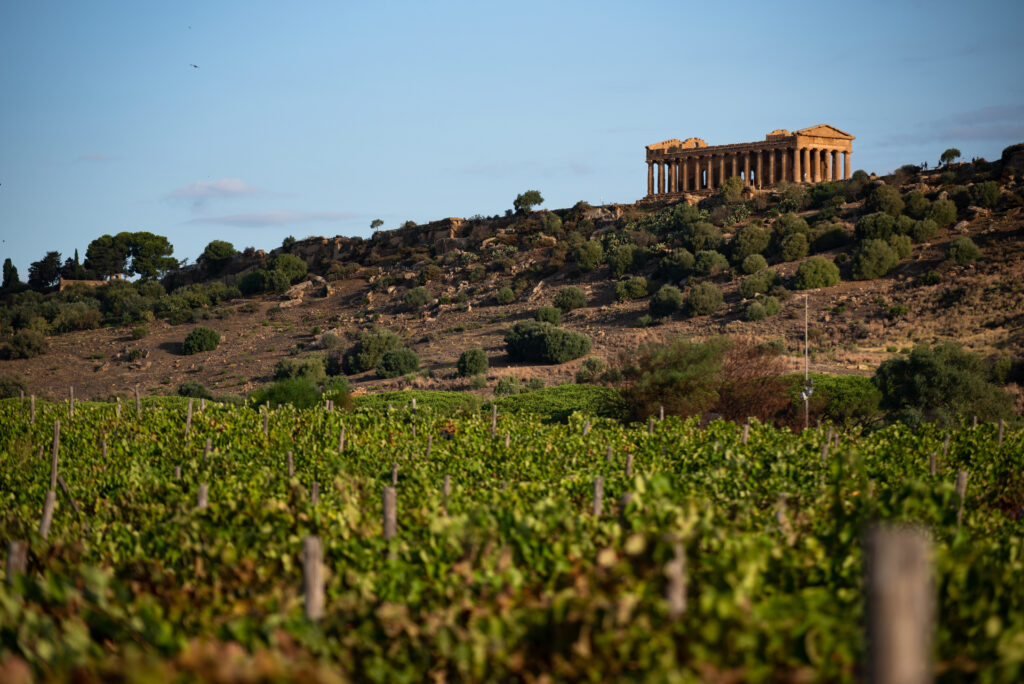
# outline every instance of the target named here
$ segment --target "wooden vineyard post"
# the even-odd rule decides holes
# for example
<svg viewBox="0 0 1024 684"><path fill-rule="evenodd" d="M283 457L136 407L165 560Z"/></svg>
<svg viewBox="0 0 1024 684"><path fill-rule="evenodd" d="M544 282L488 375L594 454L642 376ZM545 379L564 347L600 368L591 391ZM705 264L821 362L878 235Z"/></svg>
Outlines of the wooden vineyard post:
<svg viewBox="0 0 1024 684"><path fill-rule="evenodd" d="M118 397L115 406L115 416L118 421L120 421L121 415L121 408L120 397Z"/></svg>
<svg viewBox="0 0 1024 684"><path fill-rule="evenodd" d="M674 621L678 620L685 614L687 606L686 588L687 584L686 575L686 558L682 543L677 540L673 542L673 559L664 566L664 573L667 579L666 596L669 618Z"/></svg>
<svg viewBox="0 0 1024 684"><path fill-rule="evenodd" d="M208 437L205 442L204 451L204 460L208 460L212 449L212 439Z"/></svg>
<svg viewBox="0 0 1024 684"><path fill-rule="evenodd" d="M741 442L744 446L748 443L750 427L749 418L748 422L744 424L742 433Z"/></svg>
<svg viewBox="0 0 1024 684"><path fill-rule="evenodd" d="M936 452L931 452L929 459L929 466L930 474L934 477L937 473L937 457Z"/></svg>
<svg viewBox="0 0 1024 684"><path fill-rule="evenodd" d="M269 412L264 412L263 417L263 433L265 436L269 436Z"/></svg>
<svg viewBox="0 0 1024 684"><path fill-rule="evenodd" d="M317 536L306 536L303 541L303 579L305 598L305 616L312 621L319 621L323 617L325 602L325 585L322 543Z"/></svg>
<svg viewBox="0 0 1024 684"><path fill-rule="evenodd" d="M69 397L68 412L69 418L74 418L74 405L75 401L74 396L74 390L73 385L69 385Z"/></svg>
<svg viewBox="0 0 1024 684"><path fill-rule="evenodd" d="M663 422L664 420L665 414L663 405L659 405L659 422Z"/></svg>
<svg viewBox="0 0 1024 684"><path fill-rule="evenodd" d="M197 507L200 511L206 509L208 505L208 491L209 493L208 484L204 483L199 486L197 497Z"/></svg>
<svg viewBox="0 0 1024 684"><path fill-rule="evenodd" d="M60 441L60 424L59 420L55 420L54 425L51 458L51 474L50 489L53 490L56 488L57 480L57 467L59 455Z"/></svg>
<svg viewBox="0 0 1024 684"><path fill-rule="evenodd" d="M193 398L190 397L188 402L187 409L185 432L185 436L188 437L191 431L193 408Z"/></svg>
<svg viewBox="0 0 1024 684"><path fill-rule="evenodd" d="M942 457L945 462L946 457L947 459L949 449L950 441L950 437L948 433L945 437L943 445Z"/></svg>
<svg viewBox="0 0 1024 684"><path fill-rule="evenodd" d="M627 513L628 507L633 503L633 494L629 492L624 492L621 497L619 504L619 519L620 525L624 528L628 528L628 520Z"/></svg>
<svg viewBox="0 0 1024 684"><path fill-rule="evenodd" d="M313 481L311 488L311 505L315 508L318 504L320 486L318 481Z"/></svg>
<svg viewBox="0 0 1024 684"><path fill-rule="evenodd" d="M492 403L491 428L491 437L492 439L496 436L497 414L498 412L496 403Z"/></svg>
<svg viewBox="0 0 1024 684"><path fill-rule="evenodd" d="M141 399L140 395L139 384L135 384L134 390L136 407L136 413L137 419L141 419Z"/></svg>
<svg viewBox="0 0 1024 684"><path fill-rule="evenodd" d="M443 508L446 515L447 513L447 508L451 490L451 482L449 474L445 474L443 478L442 490L443 500Z"/></svg>
<svg viewBox="0 0 1024 684"><path fill-rule="evenodd" d="M432 447L432 434L428 434L427 444L425 458L428 459L430 458Z"/></svg>
<svg viewBox="0 0 1024 684"><path fill-rule="evenodd" d="M592 514L596 517L602 516L603 495L604 479L601 475L594 478L593 487L593 503Z"/></svg>
<svg viewBox="0 0 1024 684"><path fill-rule="evenodd" d="M611 463L613 459L613 450L611 445L610 444L607 448L606 455L606 463Z"/></svg>
<svg viewBox="0 0 1024 684"><path fill-rule="evenodd" d="M39 529L39 533L44 540L48 539L49 532L51 527L56 499L56 491L52 486L47 492L44 502L44 507Z"/></svg>
<svg viewBox="0 0 1024 684"><path fill-rule="evenodd" d="M108 457L108 448L105 439L101 437L100 442L101 452L103 460L106 461Z"/></svg>
<svg viewBox="0 0 1024 684"><path fill-rule="evenodd" d="M505 438L504 445L506 449L510 448L511 439L510 438L510 433L506 433Z"/></svg>
<svg viewBox="0 0 1024 684"><path fill-rule="evenodd" d="M287 461L288 477L293 478L295 473L293 453L290 449L287 453Z"/></svg>
<svg viewBox="0 0 1024 684"><path fill-rule="evenodd" d="M978 419L977 415L974 415L972 421L972 429L977 428L978 424Z"/></svg>
<svg viewBox="0 0 1024 684"><path fill-rule="evenodd" d="M205 409L205 398L200 398L200 405L199 409L201 412L206 410Z"/></svg>
<svg viewBox="0 0 1024 684"><path fill-rule="evenodd" d="M653 435L655 422L653 416L649 417L648 428L648 435Z"/></svg>
<svg viewBox="0 0 1024 684"><path fill-rule="evenodd" d="M959 470L957 476L956 489L959 499L959 506L957 514L957 523L958 531L961 526L964 510L966 494L968 474L966 470Z"/></svg>
<svg viewBox="0 0 1024 684"><path fill-rule="evenodd" d="M632 453L627 453L627 456L625 468L625 475L628 479L632 474L633 461L633 457Z"/></svg>
<svg viewBox="0 0 1024 684"><path fill-rule="evenodd" d="M398 466L397 462L393 462L391 466L391 485L396 486L398 482Z"/></svg>
<svg viewBox="0 0 1024 684"><path fill-rule="evenodd" d="M174 478L176 481L180 481L182 476L181 466L176 466L174 472Z"/></svg>
<svg viewBox="0 0 1024 684"><path fill-rule="evenodd" d="M417 430L415 425L411 425L411 435L414 439L417 435Z"/></svg>
<svg viewBox="0 0 1024 684"><path fill-rule="evenodd" d="M416 399L414 396L411 400L411 411L412 413L416 413L417 409L417 404Z"/></svg>
<svg viewBox="0 0 1024 684"><path fill-rule="evenodd" d="M389 541L396 536L397 528L397 493L395 487L385 487L382 492L383 534L384 541Z"/></svg>
<svg viewBox="0 0 1024 684"><path fill-rule="evenodd" d="M35 422L36 413L35 398L34 394L30 396L30 422L34 424Z"/></svg>
<svg viewBox="0 0 1024 684"><path fill-rule="evenodd" d="M868 646L867 681L879 684L923 684L932 681L932 643L935 613L934 582L931 558L931 542L923 531L904 527L876 527L868 532L865 551L867 636Z"/></svg>
<svg viewBox="0 0 1024 684"><path fill-rule="evenodd" d="M582 435L586 437L589 432L591 427L590 422L588 419L584 424L582 432Z"/></svg>
<svg viewBox="0 0 1024 684"><path fill-rule="evenodd" d="M27 557L28 547L26 541L16 540L11 540L8 545L8 551L6 567L6 577L9 584L14 582L14 579L17 574L25 574L27 567Z"/></svg>
<svg viewBox="0 0 1024 684"><path fill-rule="evenodd" d="M344 452L345 446L345 428L343 425L340 430L338 445L338 453L341 454Z"/></svg>

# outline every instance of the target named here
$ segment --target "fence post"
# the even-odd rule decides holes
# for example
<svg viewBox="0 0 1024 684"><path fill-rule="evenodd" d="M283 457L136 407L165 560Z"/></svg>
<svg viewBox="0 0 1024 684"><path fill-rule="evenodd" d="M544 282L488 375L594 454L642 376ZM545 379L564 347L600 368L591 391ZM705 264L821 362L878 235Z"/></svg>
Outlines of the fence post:
<svg viewBox="0 0 1024 684"><path fill-rule="evenodd" d="M593 487L593 505L592 512L595 517L599 517L602 515L604 478L601 475L594 478Z"/></svg>
<svg viewBox="0 0 1024 684"><path fill-rule="evenodd" d="M263 432L265 436L269 436L269 409L263 413Z"/></svg>
<svg viewBox="0 0 1024 684"><path fill-rule="evenodd" d="M7 583L13 583L15 575L25 573L27 568L27 555L28 547L26 541L16 540L11 540L8 545L8 552L6 568Z"/></svg>
<svg viewBox="0 0 1024 684"><path fill-rule="evenodd" d="M663 422L664 420L665 415L664 411L664 407L663 405L659 405L659 422Z"/></svg>
<svg viewBox="0 0 1024 684"><path fill-rule="evenodd" d="M742 433L741 442L744 446L748 443L750 427L749 418L748 423L744 424Z"/></svg>
<svg viewBox="0 0 1024 684"><path fill-rule="evenodd" d="M606 463L608 463L612 462L613 458L613 450L611 445L610 444L607 448L606 455Z"/></svg>
<svg viewBox="0 0 1024 684"><path fill-rule="evenodd" d="M320 486L318 481L313 481L311 489L311 503L313 507L317 506L318 504Z"/></svg>
<svg viewBox="0 0 1024 684"><path fill-rule="evenodd" d="M206 509L208 505L208 485L204 483L199 486L197 498L197 508L200 510Z"/></svg>
<svg viewBox="0 0 1024 684"><path fill-rule="evenodd" d="M34 394L30 396L30 421L34 424L36 416L35 396Z"/></svg>
<svg viewBox="0 0 1024 684"><path fill-rule="evenodd" d="M590 422L588 419L584 424L582 434L583 436L587 436L589 432L591 427Z"/></svg>
<svg viewBox="0 0 1024 684"><path fill-rule="evenodd" d="M121 415L121 408L120 397L118 397L115 406L115 415L117 420L120 421Z"/></svg>
<svg viewBox="0 0 1024 684"><path fill-rule="evenodd" d="M648 428L648 433L649 435L653 435L654 429L654 424L655 422L653 416L649 417Z"/></svg>
<svg viewBox="0 0 1024 684"><path fill-rule="evenodd" d="M305 613L308 620L317 621L323 618L325 599L323 553L322 544L318 537L310 535L303 539L303 574L305 598Z"/></svg>
<svg viewBox="0 0 1024 684"><path fill-rule="evenodd" d="M673 543L673 559L664 566L664 573L668 581L666 589L666 596L669 618L674 621L678 620L685 614L687 606L686 595L686 556L681 542L676 539Z"/></svg>
<svg viewBox="0 0 1024 684"><path fill-rule="evenodd" d="M105 438L101 437L100 442L101 452L103 460L106 461L108 457L108 448L106 443Z"/></svg>
<svg viewBox="0 0 1024 684"><path fill-rule="evenodd" d="M506 433L505 438L505 447L507 450L510 446L510 433Z"/></svg>
<svg viewBox="0 0 1024 684"><path fill-rule="evenodd" d="M496 434L497 414L498 412L496 403L492 403L491 429L491 438L493 439Z"/></svg>
<svg viewBox="0 0 1024 684"><path fill-rule="evenodd" d="M179 465L180 466L175 466L174 474L174 478L176 481L180 481L182 475L181 466Z"/></svg>
<svg viewBox="0 0 1024 684"><path fill-rule="evenodd" d="M295 473L293 453L290 449L287 453L287 459L288 477L293 478Z"/></svg>
<svg viewBox="0 0 1024 684"><path fill-rule="evenodd" d="M200 398L200 406L199 410L202 411L200 412L205 411L205 398Z"/></svg>
<svg viewBox="0 0 1024 684"><path fill-rule="evenodd" d="M627 478L631 476L632 472L633 462L633 457L632 453L627 453L627 456L625 470L625 475Z"/></svg>
<svg viewBox="0 0 1024 684"><path fill-rule="evenodd" d="M191 429L192 422L193 404L193 398L190 397L188 402L187 411L185 431L185 436L188 437L190 433Z"/></svg>
<svg viewBox="0 0 1024 684"><path fill-rule="evenodd" d="M73 385L69 385L69 418L74 418L74 405L75 401L74 396L74 390Z"/></svg>
<svg viewBox="0 0 1024 684"><path fill-rule="evenodd" d="M417 410L417 406L416 399L414 396L411 400L411 410L414 414Z"/></svg>
<svg viewBox="0 0 1024 684"><path fill-rule="evenodd" d="M338 446L338 450L339 454L343 453L345 448L345 428L343 425L340 430Z"/></svg>
<svg viewBox="0 0 1024 684"><path fill-rule="evenodd" d="M904 527L876 527L868 532L865 549L867 633L868 649L867 681L879 684L923 684L932 681L932 640L935 612L934 586L930 542L923 531Z"/></svg>
<svg viewBox="0 0 1024 684"><path fill-rule="evenodd" d="M383 536L385 541L389 541L396 535L397 529L397 495L395 487L384 487L382 494L383 522Z"/></svg>
<svg viewBox="0 0 1024 684"><path fill-rule="evenodd" d="M47 492L44 502L44 507L39 529L39 533L44 540L48 539L49 532L51 527L56 499L56 490L52 487Z"/></svg>
<svg viewBox="0 0 1024 684"><path fill-rule="evenodd" d="M397 462L393 462L391 466L391 482L392 486L396 486L398 481L398 466Z"/></svg>

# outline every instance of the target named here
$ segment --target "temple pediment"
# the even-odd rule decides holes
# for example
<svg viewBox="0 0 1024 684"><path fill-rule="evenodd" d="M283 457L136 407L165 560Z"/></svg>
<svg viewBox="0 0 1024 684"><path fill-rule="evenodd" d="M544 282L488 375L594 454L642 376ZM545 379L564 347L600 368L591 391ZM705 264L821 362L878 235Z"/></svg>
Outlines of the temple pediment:
<svg viewBox="0 0 1024 684"><path fill-rule="evenodd" d="M681 140L673 138L646 146L647 151L663 151L683 149L690 149L704 147L708 146L704 140L699 138L691 137L685 140Z"/></svg>
<svg viewBox="0 0 1024 684"><path fill-rule="evenodd" d="M847 140L853 140L855 137L828 124L820 124L794 132L798 135L826 138L835 138Z"/></svg>

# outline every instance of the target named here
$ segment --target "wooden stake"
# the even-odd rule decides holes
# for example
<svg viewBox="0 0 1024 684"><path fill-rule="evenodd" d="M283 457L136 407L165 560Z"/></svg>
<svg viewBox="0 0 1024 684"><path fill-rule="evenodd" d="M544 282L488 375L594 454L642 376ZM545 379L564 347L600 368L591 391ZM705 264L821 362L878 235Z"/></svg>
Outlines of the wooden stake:
<svg viewBox="0 0 1024 684"><path fill-rule="evenodd" d="M197 508L200 510L206 509L208 505L208 485L204 483L199 486L197 498Z"/></svg>
<svg viewBox="0 0 1024 684"><path fill-rule="evenodd" d="M443 480L442 490L443 498L443 506L446 513L451 490L451 483L449 474L445 474Z"/></svg>
<svg viewBox="0 0 1024 684"><path fill-rule="evenodd" d="M586 437L589 432L591 427L590 421L588 419L584 424L582 433L584 437L585 435Z"/></svg>
<svg viewBox="0 0 1024 684"><path fill-rule="evenodd" d="M30 396L30 421L34 424L36 416L35 396L34 394Z"/></svg>
<svg viewBox="0 0 1024 684"><path fill-rule="evenodd" d="M821 451L821 458L822 464L826 464L829 454L829 450L831 435L829 435L828 439L822 444Z"/></svg>
<svg viewBox="0 0 1024 684"><path fill-rule="evenodd" d="M69 386L69 418L74 418L74 402L75 404L74 395L74 391L73 386Z"/></svg>
<svg viewBox="0 0 1024 684"><path fill-rule="evenodd" d="M201 398L200 401L200 412L205 411L205 398Z"/></svg>
<svg viewBox="0 0 1024 684"><path fill-rule="evenodd" d="M136 384L134 388L135 399L136 405L136 409L137 419L141 419L141 399L140 395L139 384Z"/></svg>
<svg viewBox="0 0 1024 684"><path fill-rule="evenodd" d="M383 536L385 541L389 541L396 535L397 529L397 495L395 487L384 487L382 494L383 522Z"/></svg>
<svg viewBox="0 0 1024 684"><path fill-rule="evenodd" d="M491 429L491 437L492 439L496 436L497 414L498 412L496 403L492 403Z"/></svg>
<svg viewBox="0 0 1024 684"><path fill-rule="evenodd" d="M505 447L507 450L510 446L510 433L506 433L505 438Z"/></svg>
<svg viewBox="0 0 1024 684"><path fill-rule="evenodd" d="M322 542L315 536L306 536L303 541L303 573L305 600L305 613L308 620L317 621L323 618L325 601L325 585Z"/></svg>
<svg viewBox="0 0 1024 684"><path fill-rule="evenodd" d="M39 534L44 540L48 539L53 517L56 500L56 493L55 489L51 487L45 496L43 513L39 528Z"/></svg>
<svg viewBox="0 0 1024 684"><path fill-rule="evenodd" d="M189 436L191 430L193 409L193 398L190 397L188 402L187 411L186 421L185 432L186 437Z"/></svg>
<svg viewBox="0 0 1024 684"><path fill-rule="evenodd" d="M632 453L627 453L627 456L625 470L625 475L627 478L631 476L632 472L633 462L633 457Z"/></svg>
<svg viewBox="0 0 1024 684"><path fill-rule="evenodd" d="M977 428L978 424L978 419L977 414L973 416L972 424L972 428Z"/></svg>
<svg viewBox="0 0 1024 684"><path fill-rule="evenodd" d="M930 474L934 477L937 473L937 454L934 452L932 452L929 457L929 466Z"/></svg>
<svg viewBox="0 0 1024 684"><path fill-rule="evenodd" d="M950 436L951 435L947 434L944 439L942 455L944 461L948 455L949 448L950 442Z"/></svg>
<svg viewBox="0 0 1024 684"><path fill-rule="evenodd" d="M956 488L957 493L960 500L957 515L957 525L959 530L962 523L966 495L968 474L966 470L959 470L957 475Z"/></svg>
<svg viewBox="0 0 1024 684"><path fill-rule="evenodd" d="M741 442L744 446L748 443L750 427L749 420L743 427Z"/></svg>
<svg viewBox="0 0 1024 684"><path fill-rule="evenodd" d="M686 556L681 542L675 541L673 545L673 559L666 564L663 571L667 579L666 596L669 618L674 621L678 620L685 614L687 606L686 587Z"/></svg>
<svg viewBox="0 0 1024 684"><path fill-rule="evenodd" d="M935 593L930 541L922 530L903 527L876 527L868 532L865 551L868 660L866 681L880 684L925 684L932 681L933 673L932 643L935 615Z"/></svg>
<svg viewBox="0 0 1024 684"><path fill-rule="evenodd" d="M108 457L108 448L105 439L101 437L100 442L101 452L103 460L106 461Z"/></svg>
<svg viewBox="0 0 1024 684"><path fill-rule="evenodd" d="M287 459L288 477L293 478L295 473L293 453L290 449L287 453Z"/></svg>
<svg viewBox="0 0 1024 684"><path fill-rule="evenodd" d="M26 541L16 540L11 540L8 545L8 552L6 568L6 577L9 584L14 582L14 579L17 574L25 574L27 569L27 557L28 547Z"/></svg>
<svg viewBox="0 0 1024 684"><path fill-rule="evenodd" d="M182 473L181 466L176 466L174 472L174 478L176 481L180 481L182 476Z"/></svg>
<svg viewBox="0 0 1024 684"><path fill-rule="evenodd" d="M411 400L411 410L414 414L417 410L417 406L416 399L414 396Z"/></svg>
<svg viewBox="0 0 1024 684"><path fill-rule="evenodd" d="M314 507L318 505L319 494L320 488L318 481L313 481L311 489L311 503Z"/></svg>
<svg viewBox="0 0 1024 684"><path fill-rule="evenodd" d="M343 425L340 430L338 446L338 450L339 454L343 453L345 448L345 428Z"/></svg>
<svg viewBox="0 0 1024 684"><path fill-rule="evenodd" d="M391 482L392 486L396 486L398 482L398 464L395 462L393 462L391 468Z"/></svg>
<svg viewBox="0 0 1024 684"><path fill-rule="evenodd" d="M608 463L612 462L613 458L613 450L611 445L610 444L607 448L606 455L606 463Z"/></svg>
<svg viewBox="0 0 1024 684"><path fill-rule="evenodd" d="M210 455L212 451L212 439L208 437L205 442L204 451L204 460L208 460Z"/></svg>
<svg viewBox="0 0 1024 684"><path fill-rule="evenodd" d="M411 425L411 434L414 439L417 435L417 430L415 425Z"/></svg>
<svg viewBox="0 0 1024 684"><path fill-rule="evenodd" d="M263 417L263 432L265 436L269 436L269 412L264 412Z"/></svg>
<svg viewBox="0 0 1024 684"><path fill-rule="evenodd" d="M121 410L120 397L118 397L115 406L115 415L117 420L119 421L121 417Z"/></svg>
<svg viewBox="0 0 1024 684"><path fill-rule="evenodd" d="M593 487L593 503L592 514L596 517L600 517L602 514L604 477L598 476L594 478Z"/></svg>
<svg viewBox="0 0 1024 684"><path fill-rule="evenodd" d="M649 417L648 429L648 433L649 435L653 435L654 429L654 424L655 422L653 417Z"/></svg>
<svg viewBox="0 0 1024 684"><path fill-rule="evenodd" d="M665 415L664 411L664 407L663 405L659 405L659 422L663 422L664 420Z"/></svg>

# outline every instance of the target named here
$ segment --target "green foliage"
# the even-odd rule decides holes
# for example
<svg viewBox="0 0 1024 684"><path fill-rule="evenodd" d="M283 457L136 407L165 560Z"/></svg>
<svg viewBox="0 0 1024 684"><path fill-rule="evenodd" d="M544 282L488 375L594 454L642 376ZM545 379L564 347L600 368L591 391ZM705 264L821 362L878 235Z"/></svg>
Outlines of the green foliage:
<svg viewBox="0 0 1024 684"><path fill-rule="evenodd" d="M278 380L299 377L306 377L318 384L326 381L326 358L322 353L304 356L300 358L283 358L275 365L274 378Z"/></svg>
<svg viewBox="0 0 1024 684"><path fill-rule="evenodd" d="M535 376L528 380L525 386L525 392L534 392L545 388L546 383L543 377Z"/></svg>
<svg viewBox="0 0 1024 684"><path fill-rule="evenodd" d="M616 283L615 288L615 296L618 301L626 301L638 299L645 297L649 294L647 279L641 276L637 276Z"/></svg>
<svg viewBox="0 0 1024 684"><path fill-rule="evenodd" d="M778 301L775 297L766 297L762 296L749 303L745 311L745 319L749 321L757 321L772 316L776 315L780 312L781 307Z"/></svg>
<svg viewBox="0 0 1024 684"><path fill-rule="evenodd" d="M579 333L562 329L550 324L531 320L517 323L505 333L504 339L509 357L513 361L556 364L563 363L584 356L590 351L591 343L588 337Z"/></svg>
<svg viewBox="0 0 1024 684"><path fill-rule="evenodd" d="M212 400L214 397L208 388L200 381L192 379L193 380L187 380L179 385L176 392L178 396Z"/></svg>
<svg viewBox="0 0 1024 684"><path fill-rule="evenodd" d="M306 275L308 267L305 261L299 257L286 252L275 256L269 263L271 272L278 271L287 279L288 285L295 283L301 279Z"/></svg>
<svg viewBox="0 0 1024 684"><path fill-rule="evenodd" d="M932 239L938 235L939 230L938 226L934 220L926 218L915 222L910 234L913 241L918 243L925 242Z"/></svg>
<svg viewBox="0 0 1024 684"><path fill-rule="evenodd" d="M840 282L839 269L833 262L821 257L812 257L805 261L798 267L794 283L794 289L801 290L834 286Z"/></svg>
<svg viewBox="0 0 1024 684"><path fill-rule="evenodd" d="M201 352L216 350L221 338L220 332L204 326L198 326L187 334L182 345L182 352L186 355L190 355Z"/></svg>
<svg viewBox="0 0 1024 684"><path fill-rule="evenodd" d="M27 396L29 393L27 384L24 378L14 373L0 373L0 399L20 397L23 393Z"/></svg>
<svg viewBox="0 0 1024 684"><path fill-rule="evenodd" d="M511 412L539 418L542 423L567 423L572 415L577 413L589 416L607 418L621 418L626 414L622 399L618 391L612 388L577 384L565 384L538 390L533 392L505 397L496 401L500 413Z"/></svg>
<svg viewBox="0 0 1024 684"><path fill-rule="evenodd" d="M632 245L620 245L607 252L606 259L612 279L620 279L625 273L634 272L643 265L644 257L644 251Z"/></svg>
<svg viewBox="0 0 1024 684"><path fill-rule="evenodd" d="M47 289L56 285L60 276L61 262L60 253L55 251L50 251L40 260L30 264L28 272L28 284L33 290L42 291Z"/></svg>
<svg viewBox="0 0 1024 684"><path fill-rule="evenodd" d="M729 263L725 256L718 252L713 250L700 250L695 254L694 272L699 275L704 276L710 276L722 273L729 269Z"/></svg>
<svg viewBox="0 0 1024 684"><path fill-rule="evenodd" d="M785 239L795 234L807 235L810 229L807 223L803 218L791 213L781 214L772 225L772 235L771 240L773 245L777 248L783 243Z"/></svg>
<svg viewBox="0 0 1024 684"><path fill-rule="evenodd" d="M897 224L895 219L891 216L885 213L877 212L879 213L869 214L864 216L858 220L855 226L855 235L858 240L865 240L869 239L886 240L895 232Z"/></svg>
<svg viewBox="0 0 1024 684"><path fill-rule="evenodd" d="M733 176L725 180L722 184L719 191L719 195L722 201L727 204L735 204L742 201L742 195L744 187L743 181L740 177Z"/></svg>
<svg viewBox="0 0 1024 684"><path fill-rule="evenodd" d="M672 315L682 307L683 301L683 296L681 292L677 287L665 284L652 296L649 305L650 314L654 317L659 318Z"/></svg>
<svg viewBox="0 0 1024 684"><path fill-rule="evenodd" d="M688 276L691 272L695 263L695 257L690 251L684 248L679 248L674 250L667 256L661 260L658 271L660 276L665 279L670 281L677 282Z"/></svg>
<svg viewBox="0 0 1024 684"><path fill-rule="evenodd" d="M904 206L904 213L911 218L919 220L925 218L927 212L931 204L922 191L918 190L911 190L903 196Z"/></svg>
<svg viewBox="0 0 1024 684"><path fill-rule="evenodd" d="M850 236L847 231L843 226L835 224L824 223L815 225L814 237L810 245L810 251L817 253L837 248L842 246L849 242Z"/></svg>
<svg viewBox="0 0 1024 684"><path fill-rule="evenodd" d="M130 335L133 340L138 340L142 339L148 335L148 328L143 326L133 328Z"/></svg>
<svg viewBox="0 0 1024 684"><path fill-rule="evenodd" d="M416 310L433 302L433 296L429 290L423 286L417 286L407 291L403 297L403 303L405 307L410 310Z"/></svg>
<svg viewBox="0 0 1024 684"><path fill-rule="evenodd" d="M541 194L538 190L529 190L518 195L514 201L513 206L516 214L527 214L531 211L533 207L538 205L543 204L544 200Z"/></svg>
<svg viewBox="0 0 1024 684"><path fill-rule="evenodd" d="M565 313L575 309L586 307L587 303L586 297L583 291L579 288L575 286L568 286L561 289L556 295L553 301L553 305Z"/></svg>
<svg viewBox="0 0 1024 684"><path fill-rule="evenodd" d="M897 412L901 420L914 424L926 421L937 421L949 427L976 416L985 422L1013 418L1013 398L1000 388L990 383L991 365L978 355L970 353L957 344L947 342L935 346L917 345L908 356L897 357L882 363L872 379L882 394L882 407Z"/></svg>
<svg viewBox="0 0 1024 684"><path fill-rule="evenodd" d="M780 281L777 272L771 269L763 269L755 274L748 276L742 280L739 287L739 291L742 297L749 299L760 293L767 293Z"/></svg>
<svg viewBox="0 0 1024 684"><path fill-rule="evenodd" d="M535 312L535 320L549 323L556 326L561 324L562 318L562 310L554 306L542 306Z"/></svg>
<svg viewBox="0 0 1024 684"><path fill-rule="evenodd" d="M724 239L718 228L709 222L699 221L683 228L679 233L685 247L695 253L701 250L717 250L722 246Z"/></svg>
<svg viewBox="0 0 1024 684"><path fill-rule="evenodd" d="M600 242L596 241L587 241L577 247L573 253L573 259L580 271L585 272L590 272L599 266L603 259L603 248Z"/></svg>
<svg viewBox="0 0 1024 684"><path fill-rule="evenodd" d="M457 368L459 375L463 377L474 376L484 373L489 369L489 361L486 352L480 348L472 348L462 352L457 363Z"/></svg>
<svg viewBox="0 0 1024 684"><path fill-rule="evenodd" d="M285 405L291 405L298 409L307 409L319 405L320 401L320 393L315 382L308 377L301 376L279 380L254 392L251 397L252 404L257 408L269 401L271 406L275 408Z"/></svg>
<svg viewBox="0 0 1024 684"><path fill-rule="evenodd" d="M741 268L745 274L753 274L767 268L767 262L761 254L752 254L743 259Z"/></svg>
<svg viewBox="0 0 1024 684"><path fill-rule="evenodd" d="M913 250L912 241L909 235L895 234L888 239L888 242L893 249L899 259L904 259L910 256Z"/></svg>
<svg viewBox="0 0 1024 684"><path fill-rule="evenodd" d="M898 191L893 187L886 185L879 185L870 192L865 202L865 210L869 212L881 212L893 217L898 216L903 210L905 206L904 202Z"/></svg>
<svg viewBox="0 0 1024 684"><path fill-rule="evenodd" d="M360 414L369 418L369 422L376 423L382 420L391 420L391 415L387 412L390 404L397 414L397 407L409 407L414 398L417 403L417 414L448 418L476 414L484 402L478 397L464 392L443 391L403 390L362 395L354 398L354 405Z"/></svg>
<svg viewBox="0 0 1024 684"><path fill-rule="evenodd" d="M11 290L16 288L20 285L20 281L17 269L13 264L12 260L9 257L4 259L3 268L2 290Z"/></svg>
<svg viewBox="0 0 1024 684"><path fill-rule="evenodd" d="M886 240L876 239L869 239L859 243L853 261L852 274L855 280L865 280L879 278L889 273L899 262L899 256Z"/></svg>
<svg viewBox="0 0 1024 684"><path fill-rule="evenodd" d="M695 285L688 292L685 302L685 309L688 316L692 317L713 314L723 302L723 296L720 289L711 282L703 282Z"/></svg>
<svg viewBox="0 0 1024 684"><path fill-rule="evenodd" d="M961 236L951 241L947 251L947 257L962 265L969 263L977 259L981 256L981 251L973 241L968 236Z"/></svg>
<svg viewBox="0 0 1024 684"><path fill-rule="evenodd" d="M495 296L495 299L498 304L508 304L516 300L514 292L511 288L504 286L498 290Z"/></svg>
<svg viewBox="0 0 1024 684"><path fill-rule="evenodd" d="M607 369L607 365L603 359L596 357L591 357L584 360L579 367L575 377L576 383L580 384L584 384L596 382Z"/></svg>
<svg viewBox="0 0 1024 684"><path fill-rule="evenodd" d="M544 229L545 232L550 235L558 235L563 233L563 223L561 218L559 215L552 212L546 212L543 217Z"/></svg>
<svg viewBox="0 0 1024 684"><path fill-rule="evenodd" d="M761 227L754 225L747 225L740 229L734 236L729 246L730 255L733 263L743 263L747 257L763 253L769 246L771 237L770 233Z"/></svg>
<svg viewBox="0 0 1024 684"><path fill-rule="evenodd" d="M803 258L808 254L809 248L808 240L806 235L802 233L794 233L784 238L781 243L779 249L779 255L782 261L794 261Z"/></svg>
<svg viewBox="0 0 1024 684"><path fill-rule="evenodd" d="M961 153L959 149L955 148L947 148L940 156L940 163L947 166L957 159L961 157Z"/></svg>
<svg viewBox="0 0 1024 684"><path fill-rule="evenodd" d="M515 376L507 375L501 377L495 385L494 394L500 397L520 394L522 390L520 384L520 380Z"/></svg>
<svg viewBox="0 0 1024 684"><path fill-rule="evenodd" d="M384 353L376 365L376 371L379 376L386 378L393 378L417 371L420 365L420 360L417 354L409 348L398 349L390 350Z"/></svg>
<svg viewBox="0 0 1024 684"><path fill-rule="evenodd" d="M977 206L988 208L995 208L999 202L1001 194L998 184L993 180L977 183L971 187L970 192L973 204Z"/></svg>
<svg viewBox="0 0 1024 684"><path fill-rule="evenodd" d="M362 333L359 340L343 354L341 366L343 371L346 375L352 375L375 369L382 356L389 351L402 348L404 346L400 337L390 330L379 328Z"/></svg>
<svg viewBox="0 0 1024 684"><path fill-rule="evenodd" d="M930 219L941 229L951 226L957 220L957 206L953 201L940 199L935 201L928 210L926 218Z"/></svg>

